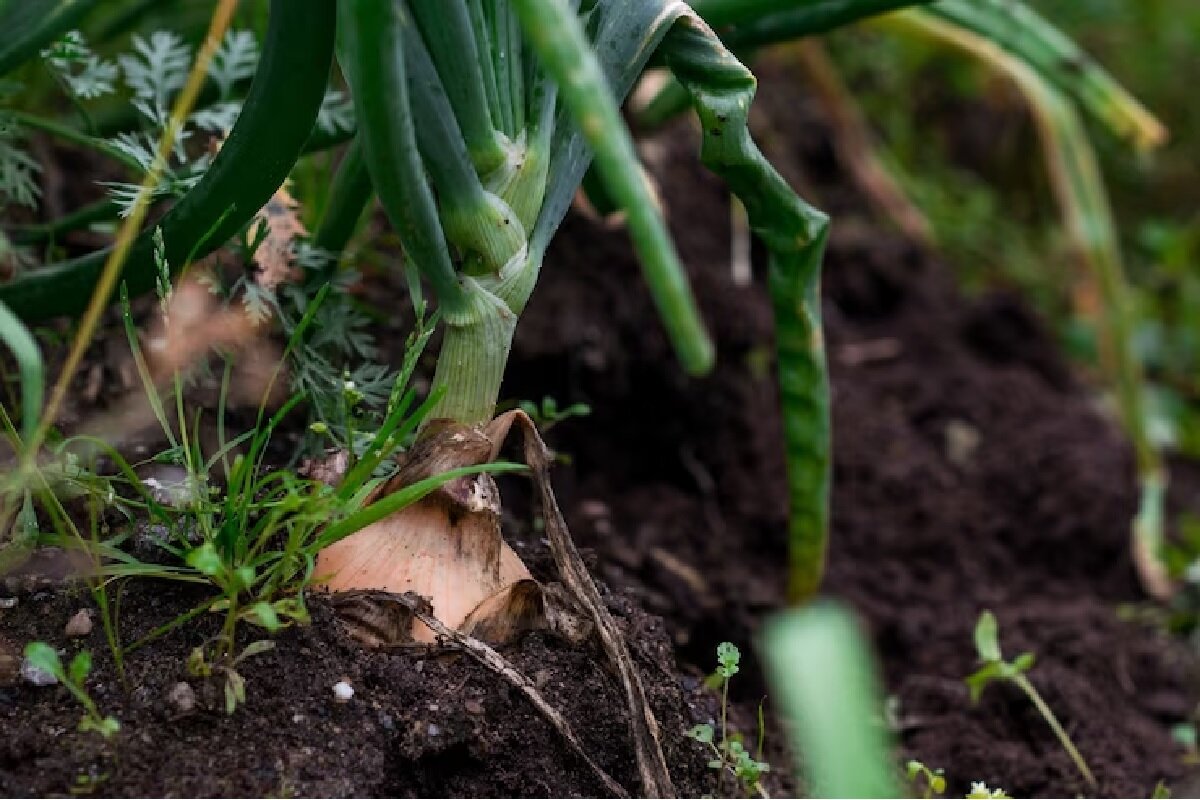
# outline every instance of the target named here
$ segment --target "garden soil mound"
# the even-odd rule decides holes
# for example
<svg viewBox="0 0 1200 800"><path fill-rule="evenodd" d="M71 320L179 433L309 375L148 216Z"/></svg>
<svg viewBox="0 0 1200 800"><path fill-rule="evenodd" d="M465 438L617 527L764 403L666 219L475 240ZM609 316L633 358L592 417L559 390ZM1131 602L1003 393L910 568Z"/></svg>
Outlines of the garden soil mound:
<svg viewBox="0 0 1200 800"><path fill-rule="evenodd" d="M211 614L129 656L124 686L115 676L99 623L83 641L64 638L65 620L90 603L75 593L23 597L15 609L0 611L0 671L16 643L37 638L73 652L85 646L96 656L97 666L87 685L102 712L118 717L122 728L112 742L76 730L82 711L63 688L5 684L0 674L0 796L61 796L69 793L151 797L224 797L598 796L604 787L517 690L464 655L426 650L367 651L343 633L322 598L310 600L314 624L283 632L274 648L238 666L246 681L246 704L228 717L221 680L189 677L184 667L192 648L219 632L220 619ZM626 787L638 786L621 689L598 648L574 649L551 637L532 633L504 653L571 722L592 759ZM664 747L679 792L693 796L710 791L703 750L682 732L712 712L705 696L688 704L679 689L672 650L661 623L613 597L610 606L637 641L635 652L652 705L665 731ZM204 595L143 581L122 594L119 610L124 640L133 641L203 599ZM343 680L355 690L349 702L336 702L332 687ZM190 710L178 701L181 681L192 695Z"/></svg>
<svg viewBox="0 0 1200 800"><path fill-rule="evenodd" d="M1158 632L1120 619L1119 608L1142 602L1128 554L1128 526L1135 504L1130 450L1023 303L1001 293L967 299L955 289L952 269L874 222L838 168L819 120L783 76L764 82L757 132L789 179L837 219L825 273L825 311L834 390L835 458L833 521L827 592L857 609L878 650L902 754L946 770L952 797L980 779L1020 796L1091 794L1042 721L1018 692L996 685L972 708L962 678L974 669L971 626L985 607L996 611L1005 653L1037 652L1031 678L1061 719L1110 796L1148 796L1158 781L1184 781L1183 755L1168 730L1188 718L1196 699L1191 655ZM573 532L627 631L665 735L667 756L681 794L709 793L703 752L681 732L713 714L713 700L697 685L722 640L739 644L748 661L733 684L735 720L752 736L753 711L766 692L751 649L762 618L783 602L787 499L772 350L772 322L759 253L751 286L737 285L730 272L728 195L695 161L697 136L684 124L643 143L720 356L713 376L698 380L684 377L668 347L623 232L572 215L550 253L541 283L518 330L505 397L590 403L593 414L556 425L547 437L563 458L554 478ZM211 614L129 656L125 686L117 680L99 624L84 640L66 640L63 625L90 600L81 592L41 592L0 611L0 794L42 796L75 790L118 795L587 796L602 788L521 696L468 658L420 651L364 652L342 635L320 598L313 599L314 625L286 631L271 651L244 662L248 702L226 717L218 684L187 677L185 659L220 623ZM627 787L638 785L618 686L598 654L534 633L506 652L573 724L592 757ZM91 694L123 723L114 745L75 730L81 710L64 690L3 680L23 642L36 638L96 654ZM131 642L198 600L180 588L142 582L125 588L120 597L121 639ZM507 511L518 549L544 578L548 559L522 484L505 479ZM1200 505L1200 471L1192 471L1173 502ZM370 292L387 309L406 305L378 275ZM769 724L776 782L788 771L777 727ZM186 679L197 706L185 713L172 693ZM350 703L335 704L331 687L343 679L356 689Z"/></svg>
<svg viewBox="0 0 1200 800"><path fill-rule="evenodd" d="M1185 769L1168 727L1188 719L1196 699L1192 656L1162 634L1120 619L1122 607L1143 603L1129 555L1129 523L1137 505L1131 452L1113 422L1097 412L1095 394L1074 377L1040 322L1018 299L1003 293L964 298L948 265L862 217L864 205L835 163L824 128L785 78L768 76L760 90L759 139L789 179L835 215L834 233L826 263L824 310L833 388L835 455L832 532L826 593L849 602L861 615L879 652L904 754L946 771L951 797L979 779L1019 797L1092 795L1044 722L1016 689L995 685L973 709L962 679L975 669L972 627L984 608L997 613L1004 653L1036 652L1033 680L1091 765L1105 796L1148 797L1159 780L1179 780ZM713 376L689 380L676 364L627 244L584 219L571 219L549 255L543 278L518 331L506 396L589 403L594 413L552 429L549 442L571 458L558 480L576 539L598 551L602 578L638 594L647 609L666 618L682 659L708 668L720 640L751 644L761 619L784 599L787 503L781 426L771 354L772 326L763 259L755 258L754 286L738 287L731 276L728 193L694 161L698 136L679 125L643 148L658 177L677 241L720 355ZM1179 478L1174 489L1182 505L1200 506L1200 482ZM742 698L753 708L765 688L740 675Z"/></svg>

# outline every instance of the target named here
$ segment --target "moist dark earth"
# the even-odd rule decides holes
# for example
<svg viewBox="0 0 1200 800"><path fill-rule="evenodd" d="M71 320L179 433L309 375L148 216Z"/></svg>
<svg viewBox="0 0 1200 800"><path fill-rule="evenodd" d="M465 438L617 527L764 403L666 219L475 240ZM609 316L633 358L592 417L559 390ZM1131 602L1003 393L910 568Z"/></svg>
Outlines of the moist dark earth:
<svg viewBox="0 0 1200 800"><path fill-rule="evenodd" d="M1186 794L1187 766L1169 728L1190 719L1197 699L1194 657L1183 645L1121 612L1146 604L1128 555L1128 525L1136 504L1131 453L1112 421L1097 411L1096 393L1064 362L1043 325L1018 298L999 292L966 298L955 287L953 268L873 220L837 165L821 121L782 76L766 73L756 125L765 149L789 179L837 219L825 269L825 315L834 394L835 472L827 592L858 611L877 648L898 740L897 763L910 756L946 772L952 797L979 779L1019 797L1092 795L1042 719L1018 691L994 685L973 708L962 678L975 669L971 630L982 609L997 613L1005 654L1037 653L1030 676L1097 774L1101 796L1147 797L1161 780ZM717 369L707 379L687 379L674 360L623 232L573 214L557 239L532 302L519 327L503 397L589 403L594 413L553 427L547 439L564 457L554 477L571 528L626 630L658 715L678 790L690 796L712 791L703 752L681 732L715 711L696 678L712 667L716 644L727 639L741 646L748 662L734 683L735 717L750 736L753 711L766 692L752 650L761 620L783 602L787 504L780 419L772 366L772 321L758 252L751 286L736 285L730 271L728 194L695 161L697 136L682 123L648 140L644 153L660 183L673 231L719 352ZM63 637L66 619L90 601L85 593L43 592L0 612L0 650L38 637L72 652L86 645L98 662L89 686L101 709L123 721L113 743L74 730L81 711L62 688L0 687L0 793L42 796L83 788L114 795L588 796L602 788L522 696L463 656L423 652L364 652L340 634L322 600L313 597L314 625L285 632L272 650L245 663L248 703L232 717L223 715L215 688L193 680L201 708L184 716L167 700L191 649L216 631L209 617L128 656L126 683L117 680L99 626L82 642ZM618 687L598 652L534 633L505 652L566 715L595 759L636 795L636 774ZM129 642L197 599L177 589L144 582L124 589L120 606L121 638ZM527 488L506 479L506 497L518 550L544 572L545 547L532 525ZM1173 486L1172 507L1200 509L1200 471L1185 466ZM791 793L779 730L770 724L775 795ZM330 687L343 678L357 689L351 703L334 704ZM371 296L385 298L401 281L375 275Z"/></svg>

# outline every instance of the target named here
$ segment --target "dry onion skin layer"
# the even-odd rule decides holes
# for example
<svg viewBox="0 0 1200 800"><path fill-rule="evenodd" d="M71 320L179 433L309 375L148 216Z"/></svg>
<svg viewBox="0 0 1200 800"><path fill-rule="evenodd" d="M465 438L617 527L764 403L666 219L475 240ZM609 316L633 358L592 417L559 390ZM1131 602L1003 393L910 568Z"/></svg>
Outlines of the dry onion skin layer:
<svg viewBox="0 0 1200 800"><path fill-rule="evenodd" d="M491 641L505 641L541 618L541 590L522 561L501 536L499 491L490 475L485 473L453 479L422 499L320 551L315 569L323 587L334 593L378 591L399 594L411 592L430 600L435 617L448 626ZM408 453L397 475L381 487L374 500L414 483L456 468L486 463L494 458L495 445L485 429L445 421L432 423ZM411 620L411 630L396 630L382 608L377 620L359 610L353 632L367 643L433 642L435 634L419 620Z"/></svg>

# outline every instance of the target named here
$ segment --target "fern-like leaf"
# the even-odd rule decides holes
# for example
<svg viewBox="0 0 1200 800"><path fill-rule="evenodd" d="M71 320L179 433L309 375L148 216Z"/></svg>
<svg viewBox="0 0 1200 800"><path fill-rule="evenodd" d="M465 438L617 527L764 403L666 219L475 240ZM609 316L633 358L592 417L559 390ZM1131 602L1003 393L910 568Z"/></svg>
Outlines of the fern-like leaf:
<svg viewBox="0 0 1200 800"><path fill-rule="evenodd" d="M80 99L93 99L114 92L118 71L116 64L101 58L92 52L81 33L76 30L69 32L53 45L41 53L50 69L60 78L67 90Z"/></svg>
<svg viewBox="0 0 1200 800"><path fill-rule="evenodd" d="M333 135L343 131L350 131L354 129L355 125L352 100L342 91L335 89L328 89L323 98L316 122L317 127L326 134Z"/></svg>
<svg viewBox="0 0 1200 800"><path fill-rule="evenodd" d="M6 129L0 122L0 203L14 203L34 208L41 193L35 177L41 169L40 165L26 153L15 145L12 136L13 128Z"/></svg>
<svg viewBox="0 0 1200 800"><path fill-rule="evenodd" d="M219 88L221 101L229 101L236 83L252 76L256 70L259 58L258 44L252 32L245 30L231 30L226 33L214 54L209 69L209 75Z"/></svg>
<svg viewBox="0 0 1200 800"><path fill-rule="evenodd" d="M168 31L154 31L148 40L136 35L132 39L134 54L122 54L118 59L126 84L136 97L134 106L159 127L166 123L171 97L181 89L186 81L191 62L192 49L175 33Z"/></svg>

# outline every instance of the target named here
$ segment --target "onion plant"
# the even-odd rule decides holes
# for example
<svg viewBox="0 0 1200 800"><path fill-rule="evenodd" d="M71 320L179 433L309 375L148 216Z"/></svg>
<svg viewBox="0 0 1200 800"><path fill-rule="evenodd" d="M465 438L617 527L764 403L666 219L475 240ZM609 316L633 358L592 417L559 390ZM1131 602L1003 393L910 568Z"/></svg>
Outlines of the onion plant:
<svg viewBox="0 0 1200 800"><path fill-rule="evenodd" d="M477 433L488 443L439 467L494 457L493 414L514 330L546 260L547 248L592 162L603 189L627 214L628 226L665 328L685 370L696 375L710 368L714 353L617 106L647 65L666 67L674 78L653 108L691 108L701 120L701 160L727 181L768 253L790 490L791 596L800 601L818 589L826 548L830 462L829 393L821 332L818 278L829 220L795 194L758 151L746 126L756 80L736 56L776 41L816 33L919 2L903 0L693 0L591 0L272 0L263 56L235 125L207 171L160 221L169 264L180 269L245 229L305 151L337 142L314 132L335 50L352 95L358 131L334 180L315 242L335 252L344 245L373 190L402 241L414 295L431 287L445 331L433 385L438 398L427 430L461 444ZM1161 135L1104 73L1028 14L1013 2L944 0L925 11L997 42L1076 100L1139 142ZM151 233L144 230L125 252L102 252L25 271L0 287L0 302L26 322L82 311L93 288L99 288L83 327L88 336L118 277L133 295L150 290L157 280ZM10 22L0 64L9 69L61 36L91 4L70 0L32 0L0 7L0 21ZM346 580L370 587L414 588L387 580L387 561L371 551L383 541L370 527L340 544L368 572ZM49 404L53 413L67 384L61 380ZM462 440L444 433L456 424Z"/></svg>
<svg viewBox="0 0 1200 800"><path fill-rule="evenodd" d="M754 78L685 3L606 0L579 5L555 0L470 1L442 3L355 0L339 4L339 59L354 96L365 168L403 243L408 261L433 288L446 328L433 386L445 392L434 414L467 426L484 426L493 415L515 324L536 283L549 243L592 160L611 197L628 212L629 229L666 329L685 369L695 374L707 370L713 356L685 279L616 106L652 57L676 75L702 121L702 159L726 180L748 209L751 225L768 247L777 317L782 391L791 412L787 429L793 488L793 586L796 596L808 596L817 586L824 555L829 457L828 390L820 332L818 278L827 225L826 217L800 200L762 156L749 137L746 118L755 87ZM364 531L327 562L354 586L401 587L388 579L388 566L365 555L385 544L363 545L375 532Z"/></svg>

